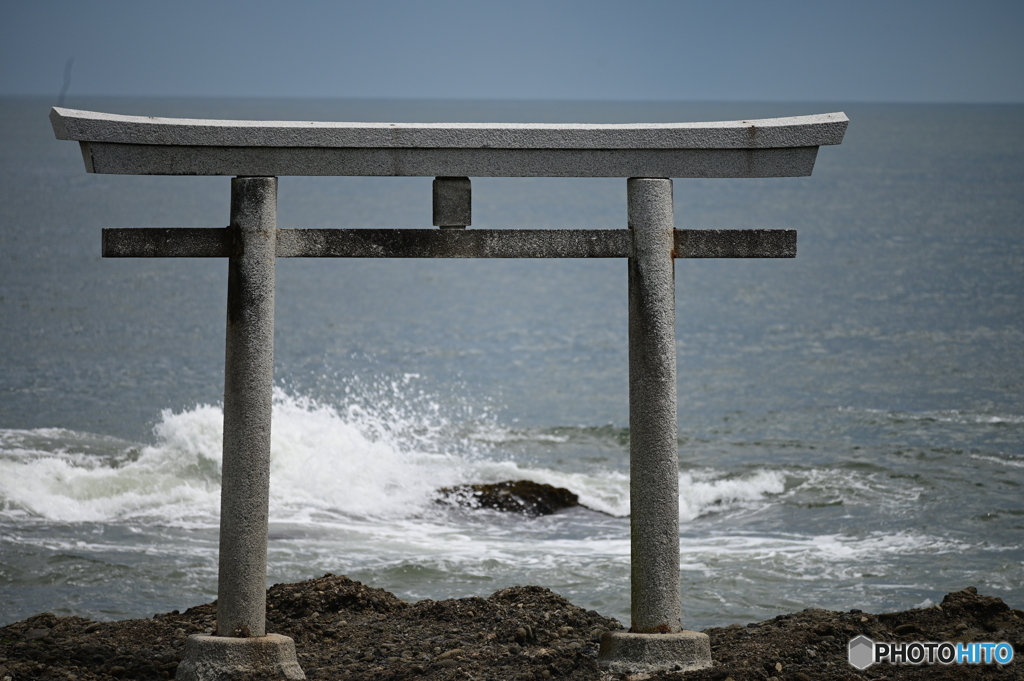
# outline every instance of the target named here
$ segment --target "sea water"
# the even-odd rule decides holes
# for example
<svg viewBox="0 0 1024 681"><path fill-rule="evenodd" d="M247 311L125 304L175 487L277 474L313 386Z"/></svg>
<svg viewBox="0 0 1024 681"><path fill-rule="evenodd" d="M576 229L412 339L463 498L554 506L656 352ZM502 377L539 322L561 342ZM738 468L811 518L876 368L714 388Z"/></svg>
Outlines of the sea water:
<svg viewBox="0 0 1024 681"><path fill-rule="evenodd" d="M761 619L811 606L882 611L928 605L969 584L1020 607L1024 600L1024 106L538 102L67 100L70 107L144 115L296 120L620 122L722 120L845 111L852 121L842 146L821 148L813 177L754 180L675 180L675 209L678 228L797 228L800 252L795 260L681 260L676 262L682 596L685 626L696 628ZM487 595L512 583L544 585L586 608L629 622L629 507L626 264L616 260L323 260L278 261L269 561L270 583L341 573L410 600ZM226 279L224 260L101 259L101 227L224 227L229 215L229 179L95 176L86 174L76 144L54 140L47 118L49 101L8 99L0 104L0 624L43 611L113 620L184 608L216 598ZM473 228L623 228L627 217L624 180L473 178ZM430 178L286 178L279 180L279 227L430 227ZM441 486L528 478L578 493L583 507L536 519L437 504Z"/></svg>

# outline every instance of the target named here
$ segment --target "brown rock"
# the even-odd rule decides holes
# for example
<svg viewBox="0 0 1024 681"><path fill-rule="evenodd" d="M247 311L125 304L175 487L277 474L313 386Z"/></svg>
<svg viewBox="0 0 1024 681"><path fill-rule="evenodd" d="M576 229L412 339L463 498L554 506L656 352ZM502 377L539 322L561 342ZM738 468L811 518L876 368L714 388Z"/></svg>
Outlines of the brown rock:
<svg viewBox="0 0 1024 681"><path fill-rule="evenodd" d="M595 632L622 628L618 622L584 610L542 587L512 587L484 597L404 603L391 594L340 576L328 575L301 583L275 585L269 592L268 631L293 637L307 679L402 679L418 677L441 681L472 678L493 679L556 679L624 681L597 668ZM669 672L651 674L651 681L763 681L773 676L786 681L842 681L885 677L891 681L952 681L996 678L1017 679L1024 671L1024 655L1017 654L1010 665L883 665L855 673L846 660L848 641L861 633L881 641L906 624L918 629L903 640L944 641L958 622L966 625L969 632L984 632L983 625L1000 626L1000 632L970 639L1007 641L1017 645L1024 639L1024 622L999 599L964 591L948 595L941 610L930 608L869 616L820 610L802 611L745 627L707 629L713 648L714 667L685 673ZM86 635L92 621L74 617L38 616L0 628L0 675L20 679L98 681L112 678L153 679L172 677L182 654L182 633L211 630L217 606L208 604L154 618L105 623ZM44 628L53 629L50 636L26 642L26 632Z"/></svg>

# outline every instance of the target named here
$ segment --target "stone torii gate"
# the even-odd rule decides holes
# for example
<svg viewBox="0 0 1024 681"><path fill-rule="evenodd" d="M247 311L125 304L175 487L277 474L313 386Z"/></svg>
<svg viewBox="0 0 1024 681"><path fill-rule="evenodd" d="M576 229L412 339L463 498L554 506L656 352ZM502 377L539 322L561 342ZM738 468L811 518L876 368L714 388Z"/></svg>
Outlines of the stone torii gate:
<svg viewBox="0 0 1024 681"><path fill-rule="evenodd" d="M217 633L189 638L178 679L214 679L234 672L303 679L291 639L265 631L275 268L276 257L450 257L539 258L619 257L628 259L631 546L631 631L604 635L599 661L616 672L710 666L708 636L682 629L680 601L674 259L679 258L796 257L795 230L675 230L671 178L718 178L810 176L820 145L841 144L849 120L843 113L735 122L607 125L585 124L447 124L280 122L149 118L54 108L49 115L57 138L79 142L88 173L232 176L229 228L103 229L103 257L225 257L229 259ZM434 176L432 229L278 229L276 220L277 176ZM628 228L613 230L466 229L471 223L471 182L472 177L616 177L627 178Z"/></svg>

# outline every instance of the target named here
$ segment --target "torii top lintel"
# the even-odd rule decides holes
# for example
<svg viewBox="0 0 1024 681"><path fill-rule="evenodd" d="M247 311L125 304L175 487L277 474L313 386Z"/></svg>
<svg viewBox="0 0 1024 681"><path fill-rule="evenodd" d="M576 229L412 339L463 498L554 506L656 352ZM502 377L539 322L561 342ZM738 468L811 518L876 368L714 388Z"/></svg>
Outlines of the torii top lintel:
<svg viewBox="0 0 1024 681"><path fill-rule="evenodd" d="M57 138L80 142L87 171L95 173L154 175L331 176L618 177L709 178L810 176L819 146L841 144L849 120L844 113L730 122L633 124L372 123L298 122L183 119L130 116L56 108L49 115Z"/></svg>

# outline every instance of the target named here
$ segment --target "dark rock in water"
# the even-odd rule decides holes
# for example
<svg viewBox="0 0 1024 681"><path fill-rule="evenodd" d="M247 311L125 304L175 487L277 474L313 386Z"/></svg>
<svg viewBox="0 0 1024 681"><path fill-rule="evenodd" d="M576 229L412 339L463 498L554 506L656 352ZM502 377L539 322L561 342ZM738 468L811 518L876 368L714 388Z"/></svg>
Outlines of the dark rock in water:
<svg viewBox="0 0 1024 681"><path fill-rule="evenodd" d="M579 506L578 496L567 489L526 480L519 480L487 484L462 485L440 489L438 501L472 508L489 508L507 512L520 513L533 517L551 514L561 509Z"/></svg>

